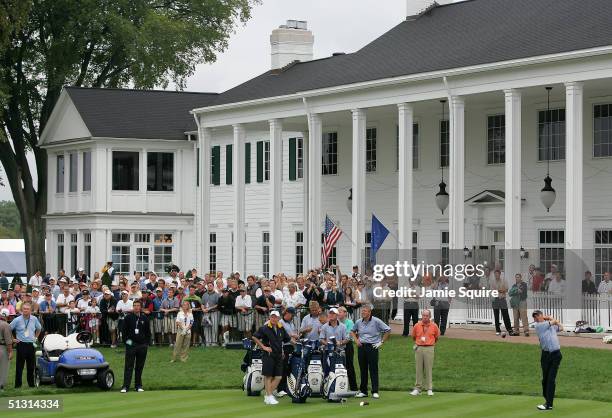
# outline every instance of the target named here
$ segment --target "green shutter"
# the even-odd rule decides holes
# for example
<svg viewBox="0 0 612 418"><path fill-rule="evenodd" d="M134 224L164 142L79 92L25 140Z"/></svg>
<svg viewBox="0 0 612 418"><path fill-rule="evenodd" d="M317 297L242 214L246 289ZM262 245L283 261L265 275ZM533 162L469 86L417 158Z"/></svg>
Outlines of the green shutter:
<svg viewBox="0 0 612 418"><path fill-rule="evenodd" d="M257 182L261 184L264 180L264 142L262 141L258 141L257 144Z"/></svg>
<svg viewBox="0 0 612 418"><path fill-rule="evenodd" d="M245 184L249 184L251 179L251 143L245 143Z"/></svg>
<svg viewBox="0 0 612 418"><path fill-rule="evenodd" d="M213 185L220 185L220 146L213 146L211 154L211 168L212 172L211 175L212 179L211 180Z"/></svg>
<svg viewBox="0 0 612 418"><path fill-rule="evenodd" d="M291 181L295 181L296 179L296 138L290 138L289 141L289 180Z"/></svg>
<svg viewBox="0 0 612 418"><path fill-rule="evenodd" d="M233 172L232 165L233 158L232 153L232 144L228 144L230 145L226 145L226 184L231 186L232 182L232 176Z"/></svg>

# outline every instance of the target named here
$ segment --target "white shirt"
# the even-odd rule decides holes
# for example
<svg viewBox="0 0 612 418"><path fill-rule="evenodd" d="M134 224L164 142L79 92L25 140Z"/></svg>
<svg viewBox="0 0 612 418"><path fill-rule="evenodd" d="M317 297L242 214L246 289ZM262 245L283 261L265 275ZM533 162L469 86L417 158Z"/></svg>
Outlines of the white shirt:
<svg viewBox="0 0 612 418"><path fill-rule="evenodd" d="M181 328L185 329L188 325L192 325L194 321L192 312L188 312L187 315L181 308L178 313L176 318L176 322Z"/></svg>
<svg viewBox="0 0 612 418"><path fill-rule="evenodd" d="M89 306L84 309L85 313L92 314L98 314L100 313L100 309L98 306L92 307L93 306Z"/></svg>
<svg viewBox="0 0 612 418"><path fill-rule="evenodd" d="M41 276L33 275L29 280L29 284L33 287L40 287L42 283L42 278Z"/></svg>
<svg viewBox="0 0 612 418"><path fill-rule="evenodd" d="M306 300L302 293L295 291L293 294L287 293L284 295L283 302L284 306L288 307L292 307L294 308L301 304L302 305L306 304Z"/></svg>
<svg viewBox="0 0 612 418"><path fill-rule="evenodd" d="M550 283L548 287L548 292L555 294L563 294L565 289L565 282L562 280L558 281L554 278Z"/></svg>
<svg viewBox="0 0 612 418"><path fill-rule="evenodd" d="M62 293L58 295L56 299L56 304L59 305L68 305L69 303L75 299L73 295L69 293L67 296L63 293Z"/></svg>
<svg viewBox="0 0 612 418"><path fill-rule="evenodd" d="M598 288L598 293L603 294L608 293L612 293L612 280L611 280L607 282L604 280L602 280Z"/></svg>
<svg viewBox="0 0 612 418"><path fill-rule="evenodd" d="M248 308L248 309L252 308L252 300L250 295L246 294L245 296L240 295L236 298L235 307L238 308Z"/></svg>
<svg viewBox="0 0 612 418"><path fill-rule="evenodd" d="M131 312L133 308L133 301L129 299L125 302L122 299L117 302L116 311L119 312Z"/></svg>
<svg viewBox="0 0 612 418"><path fill-rule="evenodd" d="M77 303L77 307L82 310L84 310L88 307L91 300L91 298L90 298L86 300L83 298L81 298Z"/></svg>

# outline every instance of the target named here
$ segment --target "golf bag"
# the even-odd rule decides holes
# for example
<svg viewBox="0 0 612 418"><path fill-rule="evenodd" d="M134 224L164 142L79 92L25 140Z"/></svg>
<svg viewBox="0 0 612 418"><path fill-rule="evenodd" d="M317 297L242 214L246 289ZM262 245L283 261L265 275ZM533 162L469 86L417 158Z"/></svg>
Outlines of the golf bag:
<svg viewBox="0 0 612 418"><path fill-rule="evenodd" d="M292 399L292 403L305 403L306 399L311 395L311 391L307 377L306 358L308 351L302 342L298 342L290 358L290 372L287 378L287 391Z"/></svg>
<svg viewBox="0 0 612 418"><path fill-rule="evenodd" d="M348 391L349 387L348 377L345 363L346 359L343 347L338 346L335 339L330 339L326 347L325 366L325 376L323 383L322 397L330 402L339 402L350 395Z"/></svg>
<svg viewBox="0 0 612 418"><path fill-rule="evenodd" d="M307 377L308 383L311 389L311 396L321 396L324 376L323 365L323 356L320 347L320 342L318 341L308 341L305 346L307 365Z"/></svg>
<svg viewBox="0 0 612 418"><path fill-rule="evenodd" d="M262 352L254 346L252 340L244 338L243 341L243 347L245 348L246 352L241 368L245 375L243 379L243 390L246 392L247 396L259 396L261 391L264 389L264 379L262 375Z"/></svg>

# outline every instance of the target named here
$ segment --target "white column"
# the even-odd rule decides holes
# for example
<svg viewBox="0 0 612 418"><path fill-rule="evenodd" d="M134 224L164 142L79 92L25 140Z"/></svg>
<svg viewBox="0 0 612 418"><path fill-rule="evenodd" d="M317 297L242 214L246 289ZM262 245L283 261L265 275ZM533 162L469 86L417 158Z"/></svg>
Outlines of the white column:
<svg viewBox="0 0 612 418"><path fill-rule="evenodd" d="M520 250L521 246L521 95L520 91L513 89L504 90L505 98L505 251L505 276L508 283L513 283L515 274L521 272Z"/></svg>
<svg viewBox="0 0 612 418"><path fill-rule="evenodd" d="M399 154L398 187L398 247L400 255L400 261L404 261L412 262L413 209L413 122L414 116L413 105L406 103L399 103L398 108ZM403 298L398 298L398 306L396 319L403 319L403 306L404 302ZM404 277L400 277L398 283L399 288L408 287L408 278Z"/></svg>
<svg viewBox="0 0 612 418"><path fill-rule="evenodd" d="M583 226L584 222L583 213L583 82L569 82L565 84L566 90L566 216L565 244L566 254L565 260L566 272L566 296L563 322L567 324L572 324L581 319L581 281L583 277L585 267L583 263L582 253L583 245Z"/></svg>
<svg viewBox="0 0 612 418"><path fill-rule="evenodd" d="M322 176L321 172L322 150L322 122L319 114L310 114L308 122L309 126L308 157L308 211L309 215L308 254L308 260L311 264L306 266L307 270L316 266L320 266L321 254L321 238L322 228L321 205L321 190Z"/></svg>
<svg viewBox="0 0 612 418"><path fill-rule="evenodd" d="M449 196L449 247L452 253L463 249L465 245L464 238L464 171L465 165L464 161L465 151L464 105L464 101L462 97L456 96L451 96L449 104L449 115L450 129L449 136L450 148L449 171L449 181L450 185Z"/></svg>
<svg viewBox="0 0 612 418"><path fill-rule="evenodd" d="M270 165L271 200L270 227L271 248L270 267L271 274L275 274L281 271L281 238L282 194L282 180L281 176L282 162L282 122L278 119L273 119L269 121L270 137L270 156L271 158Z"/></svg>
<svg viewBox="0 0 612 418"><path fill-rule="evenodd" d="M233 125L233 170L232 179L234 186L234 257L232 270L238 271L245 276L244 266L245 246L245 205L244 182L244 154L243 147L245 142L246 132L244 126L240 124Z"/></svg>
<svg viewBox="0 0 612 418"><path fill-rule="evenodd" d="M302 232L303 230L304 262L304 269L308 270L312 265L310 257L311 242L310 237L310 228L311 222L309 214L309 183L310 179L309 175L310 171L309 163L310 159L309 152L309 131L303 133L303 175L302 194L303 202L302 207L303 223Z"/></svg>
<svg viewBox="0 0 612 418"><path fill-rule="evenodd" d="M365 165L366 127L366 115L364 109L353 109L352 111L352 238L353 242L352 247L352 265L362 266L362 253L364 245L365 234L364 230L365 216L365 194L366 188Z"/></svg>
<svg viewBox="0 0 612 418"><path fill-rule="evenodd" d="M211 197L210 193L211 157L212 128L201 127L198 138L199 140L199 157L200 161L199 168L199 178L200 194L199 198L200 202L200 214L199 218L200 228L200 236L201 250L199 256L199 268L204 275L209 270L210 230L210 201Z"/></svg>

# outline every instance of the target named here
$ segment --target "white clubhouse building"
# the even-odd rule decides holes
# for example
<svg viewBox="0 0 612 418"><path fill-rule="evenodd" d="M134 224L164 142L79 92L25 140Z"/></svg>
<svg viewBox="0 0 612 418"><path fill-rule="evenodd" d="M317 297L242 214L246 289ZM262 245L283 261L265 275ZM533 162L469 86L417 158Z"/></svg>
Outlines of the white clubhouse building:
<svg viewBox="0 0 612 418"><path fill-rule="evenodd" d="M468 249L491 262L502 262L509 276L533 263L547 270L552 263L563 265L563 250L587 250L586 264L597 279L612 265L612 2L605 0L476 0L432 6L430 0L408 1L408 18L358 51L312 60L314 38L304 22L289 21L271 34L271 70L224 93L192 93L106 89L65 88L41 138L48 152L47 272L65 267L71 274L78 265L93 274L112 258L118 272L161 271L172 261L184 269L235 271L269 275L280 270L292 275L320 264L321 236L326 214L345 231L332 257L345 271L364 262L363 249L369 245L372 212L392 231L382 249ZM548 168L557 199L547 212L541 194ZM435 203L442 172L449 196L448 208L442 214ZM503 257L503 249L527 249L528 257ZM571 274L578 289L582 271Z"/></svg>

